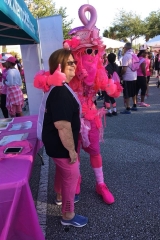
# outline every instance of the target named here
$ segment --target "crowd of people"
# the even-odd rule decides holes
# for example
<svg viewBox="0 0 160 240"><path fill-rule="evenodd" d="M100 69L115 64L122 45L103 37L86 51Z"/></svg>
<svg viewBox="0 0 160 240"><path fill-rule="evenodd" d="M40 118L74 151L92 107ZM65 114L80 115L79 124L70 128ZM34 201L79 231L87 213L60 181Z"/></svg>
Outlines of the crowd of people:
<svg viewBox="0 0 160 240"><path fill-rule="evenodd" d="M90 164L93 170L95 177L95 192L100 195L106 204L113 204L115 200L113 195L105 183L103 169L103 162L100 149L100 141L103 140L103 130L102 117L107 114L107 116L117 116L116 98L119 97L122 91L125 104L125 110L120 113L124 114L128 114L132 111L137 111L137 105L141 107L150 107L144 101L146 94L149 94L148 86L153 67L150 56L144 48L139 50L137 56L133 51L131 43L126 43L119 56L121 62L121 66L116 65L116 57L115 53L105 54L106 47L99 36L99 30L94 26L95 22L88 26L87 20L84 27L76 28L70 31L71 38L63 42L63 48L52 53L49 58L49 72L41 71L37 73L34 79L34 87L42 89L44 93L39 112L38 121L38 138L43 141L48 156L52 158L55 164L56 168L54 184L54 190L56 194L55 200L55 204L62 205L62 213L61 224L67 226L82 227L86 225L88 221L88 217L82 216L75 213L74 205L79 199L82 178L80 172L80 150L82 149L89 154ZM104 98L104 108L98 109L96 106L96 95L98 91L100 98ZM88 6L87 10L96 15L96 11L92 6ZM83 15L85 5L79 9L79 13ZM130 108L130 98L132 98L133 106ZM140 90L140 101L138 103L138 95Z"/></svg>
<svg viewBox="0 0 160 240"><path fill-rule="evenodd" d="M49 56L49 72L41 71L34 76L34 87L42 89L44 93L40 107L37 126L37 136L43 142L47 155L52 158L55 164L56 168L54 184L54 188L56 195L54 203L58 205L62 205L62 213L61 224L66 226L83 227L88 223L88 217L80 215L75 213L74 204L79 201L82 177L80 171L80 150L83 149L89 156L90 164L95 176L95 192L100 195L105 203L110 205L114 203L115 199L105 182L103 168L103 162L100 147L100 143L103 139L103 123L102 118L106 115L110 117L117 116L116 98L119 97L122 91L125 105L125 109L120 113L125 114L129 114L133 111L137 111L137 106L142 107L149 107L150 105L144 102L145 96L149 94L148 84L154 67L159 73L160 63L160 54L155 57L155 65L153 65L151 54L142 46L137 54L134 53L131 43L126 43L118 56L121 66L116 65L116 57L115 53L105 54L106 47L99 36L99 29L97 29L94 22L88 25L87 20L84 27L72 29L69 33L71 38L64 41L62 49L58 49ZM9 114L11 117L22 116L23 96L21 89L22 81L20 70L16 69L14 65L18 64L15 57L11 56L3 56L0 61L4 68L1 77L2 84L1 107L5 118ZM95 97L98 90L103 94L105 108L98 109L96 106L96 101ZM96 15L95 9L90 4L87 10ZM84 6L81 6L79 13L84 14ZM132 108L130 105L130 98L132 98ZM138 98L140 90L140 103Z"/></svg>
<svg viewBox="0 0 160 240"><path fill-rule="evenodd" d="M80 172L80 150L83 149L88 155L90 160L90 164L95 176L95 192L100 195L106 204L113 204L115 200L113 195L105 182L103 168L103 162L100 147L100 141L103 141L103 123L102 119L106 112L104 108L100 109L96 108L95 101L96 91L100 89L112 97L120 95L122 88L119 82L114 82L107 74L102 60L105 47L99 36L99 30L95 25L94 21L84 29L78 28L73 29L68 33L72 37L63 42L63 48L53 52L49 58L49 72L41 72L36 75L34 79L34 86L41 89L45 92L40 107L38 121L38 136L43 142L48 156L52 158L56 166L55 178L54 183L54 188L56 195L55 203L59 205L62 204L62 214L61 225L71 225L75 227L82 227L86 225L88 221L88 217L82 216L75 213L74 209L74 205L79 199L82 178ZM96 11L93 7L89 5L88 10L96 15ZM84 4L79 11L84 14L83 8L86 6Z"/></svg>
<svg viewBox="0 0 160 240"><path fill-rule="evenodd" d="M98 128L96 117L98 112L95 107L94 92L92 87L87 86L85 81L81 87L75 80L76 78L78 63L77 52L69 49L68 45L64 44L66 49L60 49L52 53L49 59L49 73L44 72L36 75L34 81L34 86L38 88L42 88L45 93L41 104L39 118L39 131L47 153L52 158L56 166L56 171L55 175L54 188L56 195L55 203L62 206L62 217L61 221L62 225L71 225L77 227L82 227L86 225L88 221L87 217L75 214L74 209L74 203L79 202L80 186L82 178L79 170L80 160L80 147L90 155L90 163L94 172L96 180L96 192L101 195L105 203L109 204L113 204L115 200L113 195L108 188L104 181L102 166L102 160L99 143L100 137L100 128ZM113 53L108 54L104 53L101 56L106 76L116 82L116 78L120 81L123 86L123 95L125 103L125 110L120 113L124 114L128 114L132 111L137 111L137 105L141 107L150 107L144 102L145 96L149 94L148 86L153 70L153 63L151 59L151 54L142 46L136 56L137 63L133 61L135 56L131 43L127 42L123 49L122 65L120 68L116 63L116 55ZM104 105L107 111L107 116L117 115L116 101L114 95L109 91L101 89L104 97ZM87 57L90 61L97 57L99 49L94 46L86 50L82 46L81 55L85 56L85 65ZM93 116L85 114L87 108L86 101L89 106L90 110L94 110L97 114ZM132 98L133 105L130 108L130 98ZM81 58L80 64L83 68L83 62ZM139 92L140 90L140 102L138 102ZM88 140L88 145L83 144ZM86 124L84 130L82 124ZM97 75L93 75L93 79ZM80 90L82 86L82 92Z"/></svg>
<svg viewBox="0 0 160 240"><path fill-rule="evenodd" d="M38 137L43 141L47 155L52 158L56 166L54 185L54 189L56 194L55 204L62 205L62 214L61 225L71 225L77 227L82 227L86 225L88 221L87 217L76 214L74 210L74 204L79 201L79 197L82 178L80 172L80 150L81 148L90 155L90 163L95 175L96 184L95 188L97 193L101 195L103 200L107 204L113 204L115 200L113 195L107 186L104 181L103 165L99 142L101 137L102 131L101 118L106 112L101 109L97 109L95 105L94 97L96 93L94 87L97 69L101 63L100 70L106 75L99 75L102 77L106 76L107 82L109 89L101 88L105 99L104 103L107 110L107 116L117 115L117 111L115 97L112 90L113 85L108 83L122 79L123 91L123 95L126 105L126 109L121 113L127 114L133 111L137 111L137 98L139 90L141 90L141 99L139 106L149 107L144 102L151 71L151 65L150 56L145 49L140 49L136 57L139 60L133 66L133 52L131 43L126 43L123 49L122 67L120 69L115 62L117 56L111 52L107 57L103 50L97 46L92 46L86 50L82 42L81 48L74 48L70 49L68 45L64 43L65 47L52 53L49 59L49 72L42 71L37 74L34 79L34 87L42 89L45 93L40 108L38 120ZM90 61L94 62L97 58L97 63L92 75L86 75L90 68ZM84 71L84 63L87 70L84 75L89 77L82 78L77 67L82 68L81 73ZM132 98L133 106L130 107L130 98ZM77 57L77 50L82 58ZM84 57L85 62L81 61ZM92 85L89 84L92 80Z"/></svg>
<svg viewBox="0 0 160 240"><path fill-rule="evenodd" d="M80 187L82 179L80 172L80 150L81 148L89 154L90 158L90 163L95 175L96 183L96 192L102 196L103 200L106 204L113 204L115 200L113 195L104 182L104 176L102 166L102 160L99 142L102 132L101 119L104 114L108 116L117 116L117 109L115 97L110 87L106 91L105 87L101 89L103 94L104 100L105 113L96 109L94 98L96 91L87 83L90 81L95 82L97 68L95 68L95 74L89 76L88 82L81 81L82 85L77 86L75 79L77 73L76 70L79 62L83 64L82 59L77 59L74 51L68 48L63 48L52 53L49 59L49 73L43 78L44 74L39 74L35 76L34 83L35 87L42 88L45 93L42 102L41 110L45 109L44 114L39 115L39 119L41 124L41 138L44 144L48 156L52 157L56 167L54 187L56 194L55 204L62 205L62 217L61 221L62 225L71 225L77 227L82 227L87 224L88 218L74 213L74 203L79 202ZM131 43L126 43L123 49L122 66L116 65L116 56L114 53L106 54L102 49L97 46L93 46L84 50L82 45L81 52L85 58L85 65L88 58L92 62L97 59L97 67L102 61L101 70L103 65L104 72L101 76L105 73L107 81L112 80L112 82L121 81L123 88L123 95L126 107L122 114L128 114L132 111L137 111L137 105L141 107L150 107L144 102L145 96L149 94L148 84L154 68L151 54L142 47L137 54L138 60L138 67L133 70L133 57L134 53ZM15 57L11 56L3 56L0 61L4 68L1 77L2 81L1 104L1 108L3 113L6 118L10 115L11 117L22 116L23 96L21 89L22 79L19 69L15 68L17 61ZM130 108L130 98L132 98L133 106ZM140 90L140 102L138 102L138 94ZM101 59L96 58L100 51Z"/></svg>
<svg viewBox="0 0 160 240"><path fill-rule="evenodd" d="M160 75L160 51L155 55L151 52L150 52L148 47L144 45L139 48L141 49L134 51L132 47L131 43L126 43L123 49L118 50L118 56L114 53L104 54L104 61L105 69L107 70L107 74L114 78L113 75L115 71L121 80L121 83L123 87L123 93L125 110L119 113L124 114L129 114L133 111L138 111L137 107L149 107L149 104L145 103L145 99L147 99L149 95L149 86L150 76L152 76L154 71L159 80ZM107 112L107 116L111 117L117 115L116 102L114 98L107 96L106 92L99 91L98 94L97 100L103 100ZM136 69L132 69L133 59L133 55L135 55L139 58L137 60L138 64ZM130 106L130 98L132 98L132 106ZM116 59L120 62L117 65ZM111 111L111 103L113 109Z"/></svg>

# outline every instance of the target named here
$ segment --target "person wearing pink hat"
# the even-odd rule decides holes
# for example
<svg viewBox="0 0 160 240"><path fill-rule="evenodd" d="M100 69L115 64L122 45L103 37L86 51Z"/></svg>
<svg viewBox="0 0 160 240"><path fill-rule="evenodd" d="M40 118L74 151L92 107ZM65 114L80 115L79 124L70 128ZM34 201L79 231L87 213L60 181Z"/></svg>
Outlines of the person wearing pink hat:
<svg viewBox="0 0 160 240"><path fill-rule="evenodd" d="M22 111L23 101L23 94L20 88L22 84L22 80L19 71L15 68L16 62L16 58L12 56L6 60L8 70L7 73L5 82L4 82L7 88L6 97L6 106L11 117L22 116Z"/></svg>
<svg viewBox="0 0 160 240"><path fill-rule="evenodd" d="M1 90L1 108L4 118L8 118L9 117L8 113L8 109L6 107L6 96L7 88L5 84L4 85L4 81L5 81L8 69L7 66L7 62L6 62L9 57L13 57L12 56L11 54L6 54L0 59L0 63L1 63L3 67L2 74L0 74Z"/></svg>
<svg viewBox="0 0 160 240"><path fill-rule="evenodd" d="M103 131L102 118L106 113L105 108L97 109L94 103L96 93L100 90L103 91L107 91L109 95L113 93L116 88L112 80L109 80L104 67L102 58L103 58L104 51L106 46L104 45L102 40L99 35L99 29L95 26L96 20L96 10L90 5L85 4L79 8L79 16L81 20L84 25L73 29L68 34L71 35L71 39L65 40L68 44L77 63L76 73L69 85L72 89L77 95L80 101L82 106L81 129L81 135L79 139L79 146L78 151L80 154L80 147L89 154L90 164L93 170L95 177L96 181L95 188L96 192L102 197L104 202L108 204L113 204L115 200L113 195L105 183L104 180L102 157L100 151L100 146L99 142L103 140ZM94 21L85 21L84 12L89 10L92 16L91 19L95 17ZM77 187L76 194L80 193L81 176L80 175ZM58 184L59 180L57 175L57 179L55 179L55 189L57 193L59 193Z"/></svg>

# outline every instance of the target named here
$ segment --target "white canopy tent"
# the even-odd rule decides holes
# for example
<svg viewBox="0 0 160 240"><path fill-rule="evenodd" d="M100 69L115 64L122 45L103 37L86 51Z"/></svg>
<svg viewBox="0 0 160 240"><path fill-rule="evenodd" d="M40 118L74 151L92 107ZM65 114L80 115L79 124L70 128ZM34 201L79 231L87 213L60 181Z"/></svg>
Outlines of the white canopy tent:
<svg viewBox="0 0 160 240"><path fill-rule="evenodd" d="M125 43L120 41L111 39L109 38L103 37L102 39L104 44L106 45L106 49L111 48L116 49L114 48L119 48L124 47Z"/></svg>
<svg viewBox="0 0 160 240"><path fill-rule="evenodd" d="M155 37L145 43L146 45L152 47L156 48L160 48L160 35L159 35Z"/></svg>

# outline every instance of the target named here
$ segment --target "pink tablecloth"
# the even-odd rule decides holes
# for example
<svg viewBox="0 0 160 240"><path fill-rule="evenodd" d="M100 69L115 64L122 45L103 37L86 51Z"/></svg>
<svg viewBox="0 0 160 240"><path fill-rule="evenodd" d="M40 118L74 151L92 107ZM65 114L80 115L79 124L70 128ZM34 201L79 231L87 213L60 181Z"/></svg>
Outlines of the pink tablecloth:
<svg viewBox="0 0 160 240"><path fill-rule="evenodd" d="M12 131L8 131L11 125L7 129L2 131L0 135L0 139L4 136L9 135L28 132L29 134L27 140L33 145L33 150L29 153L25 155L21 155L11 158L7 158L0 160L0 240L43 240L45 239L39 224L37 215L34 203L28 182L31 174L33 163L34 158L36 154L37 148L39 143L37 139L36 134L37 116L29 116L25 117L15 118L13 124L19 122L32 121L33 124L31 129L26 130Z"/></svg>

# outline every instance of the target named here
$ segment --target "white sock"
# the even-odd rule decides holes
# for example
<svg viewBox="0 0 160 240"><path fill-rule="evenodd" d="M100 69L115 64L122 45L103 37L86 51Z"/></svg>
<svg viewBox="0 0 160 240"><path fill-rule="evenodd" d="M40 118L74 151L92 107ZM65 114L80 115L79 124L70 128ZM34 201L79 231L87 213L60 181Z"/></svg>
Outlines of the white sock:
<svg viewBox="0 0 160 240"><path fill-rule="evenodd" d="M99 183L97 184L104 183L104 179L103 174L102 167L98 167L100 168L93 168L94 173L96 178L96 182Z"/></svg>
<svg viewBox="0 0 160 240"><path fill-rule="evenodd" d="M117 111L116 108L113 108L113 111L116 112Z"/></svg>

